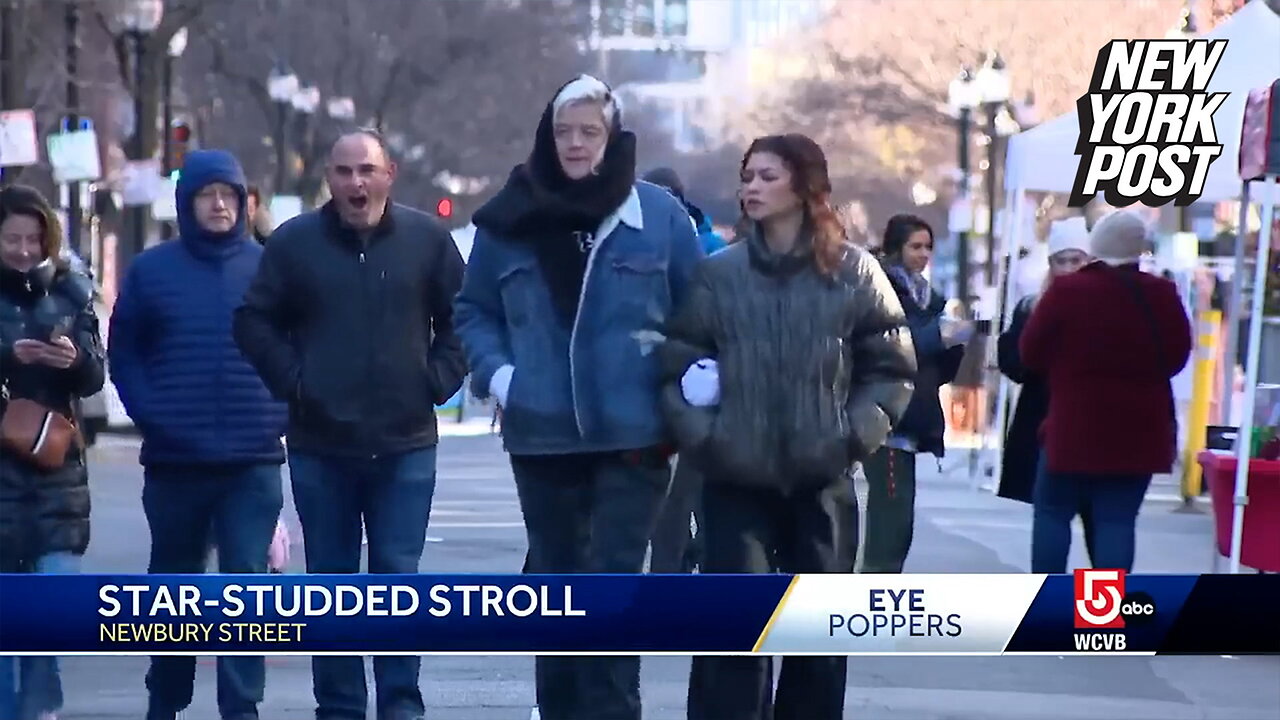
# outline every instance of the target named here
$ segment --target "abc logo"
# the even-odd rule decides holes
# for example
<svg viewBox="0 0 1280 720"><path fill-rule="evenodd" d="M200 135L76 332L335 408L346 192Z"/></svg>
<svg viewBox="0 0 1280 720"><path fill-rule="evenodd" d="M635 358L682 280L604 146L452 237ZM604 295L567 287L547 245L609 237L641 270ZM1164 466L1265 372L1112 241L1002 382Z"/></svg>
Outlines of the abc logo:
<svg viewBox="0 0 1280 720"><path fill-rule="evenodd" d="M1120 608L1120 614L1124 618L1126 626L1135 626L1149 623L1153 620L1156 613L1156 607L1153 599L1147 593L1138 591L1126 594Z"/></svg>

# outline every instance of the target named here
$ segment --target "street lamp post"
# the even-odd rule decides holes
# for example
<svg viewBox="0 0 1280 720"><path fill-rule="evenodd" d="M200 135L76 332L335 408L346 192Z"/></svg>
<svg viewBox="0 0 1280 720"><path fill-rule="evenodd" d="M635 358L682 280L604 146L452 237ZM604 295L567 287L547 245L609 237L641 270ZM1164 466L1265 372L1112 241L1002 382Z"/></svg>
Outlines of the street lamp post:
<svg viewBox="0 0 1280 720"><path fill-rule="evenodd" d="M988 206L987 249L985 264L986 285L994 284L996 247L995 234L997 190L998 139L1001 135L998 119L1010 97L1010 83L1005 63L997 52L993 52L978 73L976 81L982 104L987 113L988 163L985 186Z"/></svg>
<svg viewBox="0 0 1280 720"><path fill-rule="evenodd" d="M968 203L970 167L969 146L973 108L978 104L977 89L971 69L965 67L951 83L949 89L949 103L957 118L959 182L958 202ZM966 225L957 232L957 287L959 300L967 309L970 305L970 264L969 227Z"/></svg>
<svg viewBox="0 0 1280 720"><path fill-rule="evenodd" d="M306 170L312 149L311 134L313 128L311 120L314 114L319 107L321 98L319 89L313 86L299 88L292 99L292 105L297 123L296 133L297 139L296 143L298 156L302 159L302 167L296 178L296 187L295 194L299 197L304 197L306 193L305 186L308 180Z"/></svg>
<svg viewBox="0 0 1280 720"><path fill-rule="evenodd" d="M147 38L160 24L164 11L164 0L125 0L118 5L115 20L122 34L132 41L134 52L134 130L128 153L130 159L140 162L146 160L146 151L143 128L146 122L155 123L154 116L148 117L143 91L147 58L146 47ZM127 230L124 234L126 241L119 246L117 268L122 277L132 258L145 248L148 219L148 208L144 205L131 206L126 215Z"/></svg>
<svg viewBox="0 0 1280 720"><path fill-rule="evenodd" d="M163 83L163 125L165 132L163 143L163 173L167 176L174 170L179 168L173 167L172 146L173 106L173 73L175 62L184 53L187 43L187 31L185 27L178 30L171 39L168 47L164 64Z"/></svg>
<svg viewBox="0 0 1280 720"><path fill-rule="evenodd" d="M67 2L65 9L64 21L65 39L65 61L67 77L65 95L67 110L67 131L76 131L80 125L79 107L78 67L79 51L79 8L76 2ZM67 183L67 234L71 248L83 258L91 258L92 254L82 244L81 230L82 214L80 190L80 182L73 181Z"/></svg>
<svg viewBox="0 0 1280 720"><path fill-rule="evenodd" d="M287 187L288 172L287 120L290 107L299 87L298 78L283 65L276 65L268 78L268 94L271 100L275 102L277 108L275 145L276 153L276 174L274 188L274 194L282 194Z"/></svg>
<svg viewBox="0 0 1280 720"><path fill-rule="evenodd" d="M162 90L163 94L162 105L164 133L162 143L162 173L167 179L175 169L173 161L173 135L174 129L173 106L173 76L175 61L184 53L187 43L187 29L183 26L172 37L168 45L163 67ZM173 236L174 227L171 223L165 222L161 224L161 238L167 240Z"/></svg>

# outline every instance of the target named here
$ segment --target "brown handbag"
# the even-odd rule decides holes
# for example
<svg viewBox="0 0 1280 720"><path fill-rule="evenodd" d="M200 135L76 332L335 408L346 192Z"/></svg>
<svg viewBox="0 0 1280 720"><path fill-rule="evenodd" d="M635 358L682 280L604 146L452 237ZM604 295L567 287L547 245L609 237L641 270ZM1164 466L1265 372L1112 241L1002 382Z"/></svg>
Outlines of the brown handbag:
<svg viewBox="0 0 1280 720"><path fill-rule="evenodd" d="M29 399L12 397L7 403L0 424L0 443L4 448L13 452L21 459L44 471L53 472L65 463L67 453L73 442L78 442L79 434L73 422L63 415Z"/></svg>

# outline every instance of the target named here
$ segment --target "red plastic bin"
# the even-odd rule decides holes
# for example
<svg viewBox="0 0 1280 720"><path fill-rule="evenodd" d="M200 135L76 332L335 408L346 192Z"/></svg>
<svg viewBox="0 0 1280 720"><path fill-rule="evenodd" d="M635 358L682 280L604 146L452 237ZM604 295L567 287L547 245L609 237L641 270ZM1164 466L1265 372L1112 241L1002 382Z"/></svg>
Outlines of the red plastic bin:
<svg viewBox="0 0 1280 720"><path fill-rule="evenodd" d="M1249 466L1248 503L1245 507L1241 551L1241 564L1250 568L1270 572L1280 572L1280 462L1252 459ZM1215 519L1217 546L1220 554L1229 557L1230 553L1234 502L1236 462L1235 455L1204 450L1197 456L1209 485Z"/></svg>

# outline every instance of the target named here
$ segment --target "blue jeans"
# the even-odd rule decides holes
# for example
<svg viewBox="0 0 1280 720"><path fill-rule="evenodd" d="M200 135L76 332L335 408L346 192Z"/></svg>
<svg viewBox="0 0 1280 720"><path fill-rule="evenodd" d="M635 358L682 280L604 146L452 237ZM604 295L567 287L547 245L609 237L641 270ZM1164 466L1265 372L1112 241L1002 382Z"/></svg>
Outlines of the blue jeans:
<svg viewBox="0 0 1280 720"><path fill-rule="evenodd" d="M210 539L216 542L220 573L266 573L268 549L283 505L281 469L277 464L244 465L155 465L145 468L142 501L151 534L150 574L198 574L206 571ZM266 669L262 656L217 657L217 701L221 717L238 720L257 717L257 706L263 699ZM145 681L149 694L149 717L167 718L189 706L192 700L196 666L195 657L154 656Z"/></svg>
<svg viewBox="0 0 1280 720"><path fill-rule="evenodd" d="M370 458L328 457L294 451L288 455L295 504L302 525L307 571L313 573L360 573L361 521L363 516L368 542L368 569L369 573L417 574L423 550L436 479L436 449L429 447L400 454ZM317 720L366 718L368 697L363 660L359 657L318 656L311 660ZM377 715L379 719L422 718L425 708L418 684L420 659L414 656L374 657L373 669L377 692Z"/></svg>
<svg viewBox="0 0 1280 720"><path fill-rule="evenodd" d="M43 712L57 711L63 705L63 696L57 658L48 656L17 658L9 657L0 658L0 720L32 720ZM36 560L32 572L40 574L76 574L80 572L81 556L69 553L58 552L45 555Z"/></svg>
<svg viewBox="0 0 1280 720"><path fill-rule="evenodd" d="M1032 573L1066 573L1071 540L1071 522L1078 513L1087 512L1089 520L1085 528L1090 537L1091 564L1097 568L1132 570L1136 543L1136 518L1151 480L1151 475L1117 475L1060 473L1048 472L1042 454L1033 493L1034 516L1032 539Z"/></svg>

